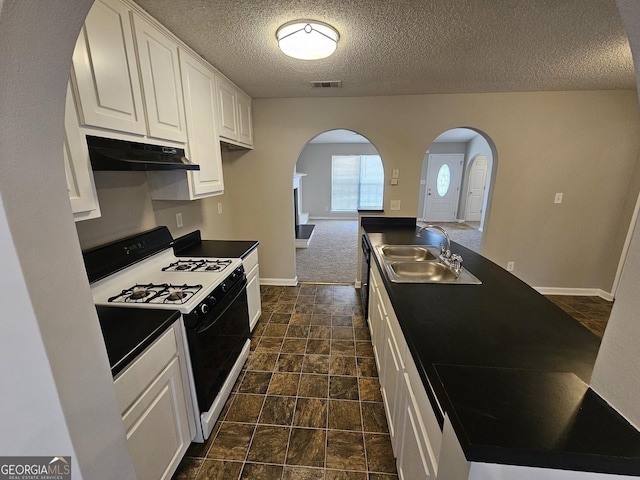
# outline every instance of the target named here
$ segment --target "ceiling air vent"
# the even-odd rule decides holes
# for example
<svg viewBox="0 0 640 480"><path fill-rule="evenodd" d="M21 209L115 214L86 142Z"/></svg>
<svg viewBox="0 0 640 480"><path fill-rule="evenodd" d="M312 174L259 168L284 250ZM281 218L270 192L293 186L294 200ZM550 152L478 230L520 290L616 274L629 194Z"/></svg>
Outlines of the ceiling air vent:
<svg viewBox="0 0 640 480"><path fill-rule="evenodd" d="M334 81L311 81L311 84L312 88L341 88L342 86L342 82L341 80L338 80Z"/></svg>

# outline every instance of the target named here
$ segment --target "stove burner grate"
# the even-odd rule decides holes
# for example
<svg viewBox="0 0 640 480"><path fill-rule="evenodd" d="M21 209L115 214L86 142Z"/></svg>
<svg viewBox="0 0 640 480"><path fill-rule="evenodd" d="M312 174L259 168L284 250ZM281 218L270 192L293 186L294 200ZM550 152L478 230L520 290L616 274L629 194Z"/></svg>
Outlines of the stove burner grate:
<svg viewBox="0 0 640 480"><path fill-rule="evenodd" d="M190 298L202 288L202 285L185 285L162 284L137 284L129 288L124 290L119 294L107 299L111 303L140 303L157 304L161 303L170 304L183 304L188 302Z"/></svg>
<svg viewBox="0 0 640 480"><path fill-rule="evenodd" d="M170 264L162 269L162 271L175 272L177 271L182 272L220 272L229 266L233 261L229 259L225 260L214 259L198 260L188 259L190 260L179 260Z"/></svg>

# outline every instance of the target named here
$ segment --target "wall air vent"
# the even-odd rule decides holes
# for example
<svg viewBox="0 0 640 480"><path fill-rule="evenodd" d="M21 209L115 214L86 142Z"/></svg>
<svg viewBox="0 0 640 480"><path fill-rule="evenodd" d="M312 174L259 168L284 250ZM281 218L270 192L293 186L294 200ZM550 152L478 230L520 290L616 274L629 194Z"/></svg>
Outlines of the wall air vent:
<svg viewBox="0 0 640 480"><path fill-rule="evenodd" d="M337 80L333 81L311 81L311 87L314 88L341 88L342 86L342 81L340 80Z"/></svg>

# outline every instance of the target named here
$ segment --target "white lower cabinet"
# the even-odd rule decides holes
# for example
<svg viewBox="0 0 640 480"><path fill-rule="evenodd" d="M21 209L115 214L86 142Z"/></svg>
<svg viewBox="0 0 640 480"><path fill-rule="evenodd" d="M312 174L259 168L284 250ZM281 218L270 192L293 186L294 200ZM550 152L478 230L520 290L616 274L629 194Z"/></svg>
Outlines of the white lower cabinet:
<svg viewBox="0 0 640 480"><path fill-rule="evenodd" d="M382 367L380 378L383 399L386 411L393 450L397 458L399 456L401 445L401 438L400 434L402 406L404 401L402 388L402 383L404 368L404 358L393 331L392 322L397 322L393 313L387 310L387 317L385 318L384 343L385 348L381 363Z"/></svg>
<svg viewBox="0 0 640 480"><path fill-rule="evenodd" d="M383 400L399 477L402 480L437 479L438 458L442 441L442 433L411 354L377 268L373 265L370 272L370 290L369 321L381 386Z"/></svg>
<svg viewBox="0 0 640 480"><path fill-rule="evenodd" d="M401 438L397 439L400 444L400 453L397 458L398 475L401 480L424 479L435 479L438 467L438 461L442 440L442 433L416 369L412 359L407 359L407 367L402 380L402 402L403 410L400 416L401 425L399 430Z"/></svg>
<svg viewBox="0 0 640 480"><path fill-rule="evenodd" d="M191 401L186 378L186 367L179 320L157 340L114 380L116 395L122 414L130 453L138 479L170 479L187 449L193 437L193 413L189 411Z"/></svg>
<svg viewBox="0 0 640 480"><path fill-rule="evenodd" d="M247 280L247 295L251 332L253 330L261 315L261 307L260 288L259 275L258 252L255 248L247 257L242 260L245 269Z"/></svg>
<svg viewBox="0 0 640 480"><path fill-rule="evenodd" d="M382 282L377 271L374 275L374 269L370 271L369 298L369 325L376 364L378 371L381 372L382 368L380 361L384 352L384 320L386 313L379 291Z"/></svg>

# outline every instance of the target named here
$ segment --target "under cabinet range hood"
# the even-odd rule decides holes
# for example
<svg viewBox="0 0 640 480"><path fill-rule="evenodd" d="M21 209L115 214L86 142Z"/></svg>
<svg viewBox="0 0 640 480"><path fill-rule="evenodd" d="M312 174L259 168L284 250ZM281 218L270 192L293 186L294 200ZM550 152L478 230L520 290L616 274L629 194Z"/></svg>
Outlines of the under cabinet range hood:
<svg viewBox="0 0 640 480"><path fill-rule="evenodd" d="M191 162L186 158L184 149L105 138L86 135L87 143L93 171L146 171L169 170L200 170L200 165Z"/></svg>

